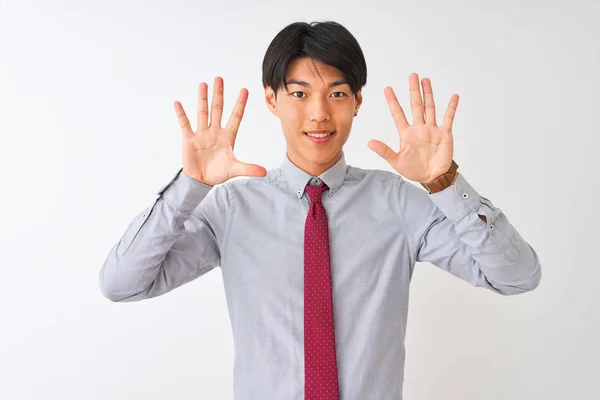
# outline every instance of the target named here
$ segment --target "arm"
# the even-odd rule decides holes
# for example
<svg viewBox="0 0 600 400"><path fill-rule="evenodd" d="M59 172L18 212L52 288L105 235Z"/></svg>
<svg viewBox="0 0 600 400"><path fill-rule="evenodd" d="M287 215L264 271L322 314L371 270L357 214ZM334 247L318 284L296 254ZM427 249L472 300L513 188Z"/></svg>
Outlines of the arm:
<svg viewBox="0 0 600 400"><path fill-rule="evenodd" d="M226 240L231 212L231 200L226 186L213 187L195 180L180 170L172 181L159 192L159 196L154 203L132 221L119 241L113 246L99 273L99 281L102 294L114 302L136 301L161 295L206 273L220 264L221 252Z"/></svg>
<svg viewBox="0 0 600 400"><path fill-rule="evenodd" d="M153 204L133 220L118 243L111 250L99 274L100 287L104 296L114 301L134 301L161 295L204 274L220 264L222 252L226 244L232 209L232 200L226 185L216 186L238 176L266 176L266 168L257 165L240 162L233 154L233 148L248 96L246 88L241 90L226 128L221 127L223 104L223 79L216 76L210 115L210 125L206 82L201 82L198 92L197 129L193 131L188 118L180 102L175 102L174 106L182 134L182 150L183 166L172 181L162 190Z"/></svg>
<svg viewBox="0 0 600 400"><path fill-rule="evenodd" d="M416 261L429 261L441 268L477 286L481 286L502 294L516 294L535 289L541 278L541 269L537 255L512 226L502 211L477 193L460 174L452 178L452 172L458 167L452 162L454 144L452 128L459 99L459 95L453 94L444 115L442 126L438 126L436 120L436 110L430 79L424 78L420 86L418 74L409 74L410 97L413 114L413 126L409 125L406 116L391 87L383 89L400 138L400 149L397 153L384 143L377 140L370 140L369 147L388 162L399 173L397 193L400 214L405 221L406 232L411 239ZM404 181L402 177L422 183L431 190L431 195L416 186Z"/></svg>
<svg viewBox="0 0 600 400"><path fill-rule="evenodd" d="M505 214L490 201L476 193L460 172L452 185L437 193L430 194L398 177L398 203L416 254L416 261L429 262L446 271L476 286L483 287L504 295L514 295L532 290L539 285L541 277L541 268L537 254L509 222Z"/></svg>

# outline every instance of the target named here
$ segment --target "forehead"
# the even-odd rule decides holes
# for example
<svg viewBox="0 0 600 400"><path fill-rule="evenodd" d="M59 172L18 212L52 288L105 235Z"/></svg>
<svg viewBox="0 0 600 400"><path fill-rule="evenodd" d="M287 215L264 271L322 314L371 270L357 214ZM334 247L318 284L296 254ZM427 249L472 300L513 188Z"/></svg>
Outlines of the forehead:
<svg viewBox="0 0 600 400"><path fill-rule="evenodd" d="M343 80L344 76L340 70L332 66L317 60L306 58L299 59L295 59L290 63L286 72L286 82L293 79L308 82L313 86L317 86L329 83L333 81Z"/></svg>

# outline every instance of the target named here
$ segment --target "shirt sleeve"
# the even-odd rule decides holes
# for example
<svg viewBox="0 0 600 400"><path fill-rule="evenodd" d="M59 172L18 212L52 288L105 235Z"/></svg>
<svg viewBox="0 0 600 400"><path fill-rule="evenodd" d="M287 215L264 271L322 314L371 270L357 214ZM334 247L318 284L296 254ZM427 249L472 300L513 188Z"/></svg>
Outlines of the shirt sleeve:
<svg viewBox="0 0 600 400"><path fill-rule="evenodd" d="M536 252L521 236L511 224L501 209L494 206L492 202L476 192L460 172L453 185L439 192L431 194L420 188L405 181L399 175L399 200L400 210L413 244L416 261L429 262L446 271L478 287L483 287L504 295L518 294L532 290L538 286L541 278L541 266Z"/></svg>
<svg viewBox="0 0 600 400"><path fill-rule="evenodd" d="M137 301L161 295L197 278L220 265L222 250L226 243L228 233L230 209L232 202L228 188L224 185L209 186L188 176L180 169L173 179L161 190L153 203L133 219L118 242L111 249L99 273L99 282L102 295L115 302Z"/></svg>

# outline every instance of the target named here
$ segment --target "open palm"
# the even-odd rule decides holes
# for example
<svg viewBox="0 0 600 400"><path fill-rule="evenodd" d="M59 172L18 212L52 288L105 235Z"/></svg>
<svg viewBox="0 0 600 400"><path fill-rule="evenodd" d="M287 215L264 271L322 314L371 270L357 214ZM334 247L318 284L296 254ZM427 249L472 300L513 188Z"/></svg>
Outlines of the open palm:
<svg viewBox="0 0 600 400"><path fill-rule="evenodd" d="M459 95L453 95L444 116L443 124L438 128L436 121L436 113L431 84L428 78L422 80L424 96L422 98L418 74L412 73L409 77L410 98L413 117L413 126L409 124L392 88L386 87L384 92L400 138L400 152L395 152L383 142L376 140L371 140L368 145L375 152L386 160L395 170L408 179L421 183L428 182L435 179L447 171L451 165L453 157L453 144L452 125L458 103Z"/></svg>
<svg viewBox="0 0 600 400"><path fill-rule="evenodd" d="M215 77L209 123L208 91L207 84L203 82L199 85L197 117L197 130L193 131L188 118L180 102L175 102L174 106L183 137L182 148L183 172L195 179L209 185L216 185L238 176L247 176L264 177L267 172L264 167L254 164L243 163L236 158L233 152L238 131L244 112L248 96L247 88L241 90L233 111L225 128L221 128L221 122L223 110L223 99L224 85L222 77Z"/></svg>

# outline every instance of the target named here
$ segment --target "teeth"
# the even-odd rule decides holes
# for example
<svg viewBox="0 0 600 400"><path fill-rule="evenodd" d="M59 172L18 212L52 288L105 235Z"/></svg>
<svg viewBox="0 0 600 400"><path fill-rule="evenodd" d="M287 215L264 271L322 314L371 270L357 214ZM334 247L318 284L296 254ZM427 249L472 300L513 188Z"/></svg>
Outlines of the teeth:
<svg viewBox="0 0 600 400"><path fill-rule="evenodd" d="M307 133L308 136L316 138L322 138L329 137L327 136L331 135L331 133L323 134L315 134Z"/></svg>

